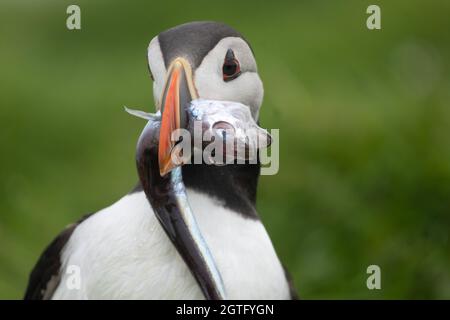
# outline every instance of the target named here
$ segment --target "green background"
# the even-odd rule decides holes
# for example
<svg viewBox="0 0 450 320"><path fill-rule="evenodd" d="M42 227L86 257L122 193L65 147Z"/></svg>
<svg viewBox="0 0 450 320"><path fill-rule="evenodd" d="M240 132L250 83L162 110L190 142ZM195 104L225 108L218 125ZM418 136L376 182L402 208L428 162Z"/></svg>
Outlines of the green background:
<svg viewBox="0 0 450 320"><path fill-rule="evenodd" d="M214 20L226 22L243 33L253 45L265 89L265 98L261 114L261 124L268 128L280 128L280 171L276 176L262 176L258 197L258 209L282 260L291 272L301 296L306 299L319 298L450 298L450 259L449 240L450 218L450 80L449 76L450 30L450 1L296 1L289 2L237 1L43 1L1 0L0 8L0 298L21 298L31 269L45 246L65 226L85 214L109 205L128 192L137 180L134 159L135 145L144 122L123 112L123 105L153 110L152 87L146 64L146 48L152 37L171 26L194 20ZM65 26L67 5L79 4L82 12L82 31L68 31ZM371 31L366 28L366 9L369 4L379 4L382 11L382 30ZM368 290L366 268L372 264L380 265L382 273L382 290Z"/></svg>

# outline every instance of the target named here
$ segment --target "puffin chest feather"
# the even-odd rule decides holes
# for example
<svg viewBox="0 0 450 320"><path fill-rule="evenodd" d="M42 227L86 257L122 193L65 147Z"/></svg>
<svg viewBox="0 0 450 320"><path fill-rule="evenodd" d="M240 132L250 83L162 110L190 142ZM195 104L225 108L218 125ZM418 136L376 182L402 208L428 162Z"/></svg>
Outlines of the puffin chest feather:
<svg viewBox="0 0 450 320"><path fill-rule="evenodd" d="M203 299L203 295L188 268L170 241L157 220L143 192L138 192L126 196L111 206L93 215L78 226L66 246L62 255L62 278L53 298L74 299ZM221 273L229 299L289 299L289 290L283 270L264 227L259 220L247 218L222 206L219 202L208 196L188 189L189 200L202 233L208 244ZM71 280L70 266L78 266L80 273L80 289L71 289L68 285Z"/></svg>

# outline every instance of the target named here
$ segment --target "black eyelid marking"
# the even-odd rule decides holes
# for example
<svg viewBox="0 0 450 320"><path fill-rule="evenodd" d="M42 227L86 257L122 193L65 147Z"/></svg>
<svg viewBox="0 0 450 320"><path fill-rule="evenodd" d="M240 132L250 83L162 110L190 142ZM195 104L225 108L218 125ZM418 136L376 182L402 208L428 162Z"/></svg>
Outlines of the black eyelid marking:
<svg viewBox="0 0 450 320"><path fill-rule="evenodd" d="M226 53L225 60L227 61L231 61L235 59L234 51L232 49L228 49Z"/></svg>

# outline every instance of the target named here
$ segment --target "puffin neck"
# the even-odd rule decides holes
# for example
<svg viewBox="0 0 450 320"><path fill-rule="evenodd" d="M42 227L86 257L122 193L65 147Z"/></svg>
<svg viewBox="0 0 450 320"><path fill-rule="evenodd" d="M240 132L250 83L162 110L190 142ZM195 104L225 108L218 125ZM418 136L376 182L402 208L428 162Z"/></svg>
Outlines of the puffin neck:
<svg viewBox="0 0 450 320"><path fill-rule="evenodd" d="M255 206L256 202L257 187L260 170L260 163L255 164L235 165L220 166L200 165L184 165L182 168L183 181L187 189L191 189L207 195L215 199L225 207L246 217L252 219L259 219ZM143 191L142 183L139 181L129 194Z"/></svg>
<svg viewBox="0 0 450 320"><path fill-rule="evenodd" d="M233 164L222 166L218 166L202 164L189 164L182 167L183 180L186 187L205 194L217 200L225 207L242 215L247 218L258 219L258 217L255 206L258 180L260 171L260 163L255 164Z"/></svg>

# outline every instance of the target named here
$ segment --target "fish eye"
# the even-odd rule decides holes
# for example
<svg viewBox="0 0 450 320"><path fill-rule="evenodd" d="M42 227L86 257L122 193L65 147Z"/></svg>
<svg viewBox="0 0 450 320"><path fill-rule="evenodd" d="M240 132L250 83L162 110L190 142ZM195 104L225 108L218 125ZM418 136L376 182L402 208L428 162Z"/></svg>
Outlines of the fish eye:
<svg viewBox="0 0 450 320"><path fill-rule="evenodd" d="M238 61L235 57L234 53L232 49L228 49L225 57L222 69L223 75L223 80L226 82L230 81L238 77L241 73L240 66Z"/></svg>

